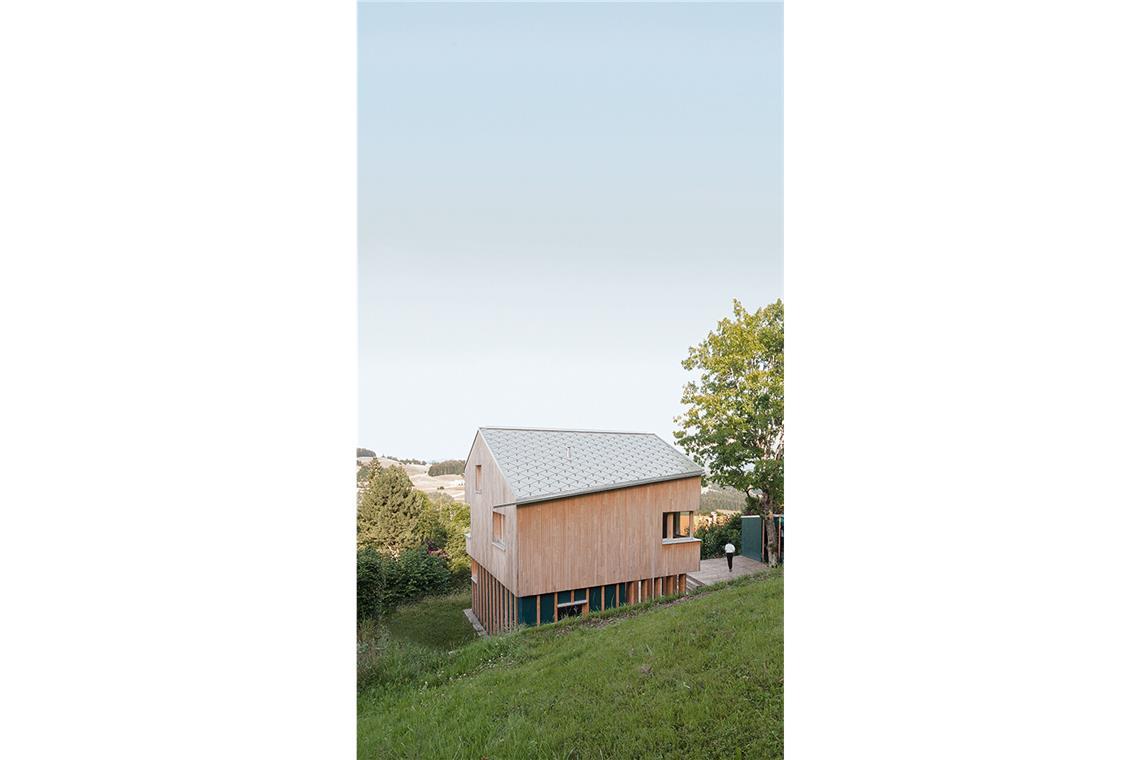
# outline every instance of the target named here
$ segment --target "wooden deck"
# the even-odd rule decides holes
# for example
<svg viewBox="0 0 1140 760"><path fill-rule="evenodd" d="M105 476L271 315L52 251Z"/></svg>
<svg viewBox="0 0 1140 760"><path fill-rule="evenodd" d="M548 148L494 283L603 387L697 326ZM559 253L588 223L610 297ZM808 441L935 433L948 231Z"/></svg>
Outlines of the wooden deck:
<svg viewBox="0 0 1140 760"><path fill-rule="evenodd" d="M726 558L722 557L700 561L700 571L688 573L688 585L692 588L708 585L754 574L768 569L767 565L743 556L734 556L732 573L729 572Z"/></svg>

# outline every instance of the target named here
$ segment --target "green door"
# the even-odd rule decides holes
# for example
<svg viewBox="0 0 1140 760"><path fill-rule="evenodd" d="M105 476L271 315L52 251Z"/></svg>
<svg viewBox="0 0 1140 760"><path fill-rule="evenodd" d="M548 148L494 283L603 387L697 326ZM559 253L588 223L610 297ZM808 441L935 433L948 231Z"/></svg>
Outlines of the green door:
<svg viewBox="0 0 1140 760"><path fill-rule="evenodd" d="M742 516L741 523L741 542L740 553L745 556L758 561L762 561L762 517L757 515Z"/></svg>

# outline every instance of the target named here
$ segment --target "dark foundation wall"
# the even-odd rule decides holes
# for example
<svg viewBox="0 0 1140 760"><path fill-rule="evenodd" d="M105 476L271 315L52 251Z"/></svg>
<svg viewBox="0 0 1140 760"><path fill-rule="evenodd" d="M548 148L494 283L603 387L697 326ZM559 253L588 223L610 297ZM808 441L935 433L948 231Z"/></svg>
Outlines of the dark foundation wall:
<svg viewBox="0 0 1140 760"><path fill-rule="evenodd" d="M570 616L582 616L663 596L685 593L687 575L679 574L578 589L566 590L544 594L518 597L515 618L517 625L535 626L552 623Z"/></svg>

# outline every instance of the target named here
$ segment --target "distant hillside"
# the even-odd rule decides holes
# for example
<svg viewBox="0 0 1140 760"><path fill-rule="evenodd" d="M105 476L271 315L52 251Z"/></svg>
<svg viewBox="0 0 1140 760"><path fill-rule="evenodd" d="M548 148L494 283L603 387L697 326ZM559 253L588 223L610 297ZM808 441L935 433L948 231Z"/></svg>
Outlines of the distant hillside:
<svg viewBox="0 0 1140 760"><path fill-rule="evenodd" d="M423 460L409 459L399 459L386 456L376 457L372 463L381 467L399 466L407 473L415 488L428 494L442 493L460 502L465 502L465 487L462 469L456 474L447 474L435 475L429 474L429 467ZM367 474L367 467L359 467L358 472L358 484L363 487Z"/></svg>
<svg viewBox="0 0 1140 760"><path fill-rule="evenodd" d="M743 511L746 505L746 498L744 493L735 489L714 485L709 486L707 490L702 493L700 499L700 512L710 512L716 510L724 510Z"/></svg>
<svg viewBox="0 0 1140 760"><path fill-rule="evenodd" d="M391 456L391 455L384 454L380 456L383 459L388 459L406 465L410 464L413 465L427 465L427 462L423 460L411 458L407 459Z"/></svg>

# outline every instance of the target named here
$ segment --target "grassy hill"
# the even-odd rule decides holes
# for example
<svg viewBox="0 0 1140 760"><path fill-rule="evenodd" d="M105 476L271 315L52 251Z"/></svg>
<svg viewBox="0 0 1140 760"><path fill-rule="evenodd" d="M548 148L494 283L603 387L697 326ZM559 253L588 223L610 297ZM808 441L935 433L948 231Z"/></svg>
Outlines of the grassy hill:
<svg viewBox="0 0 1140 760"><path fill-rule="evenodd" d="M467 594L429 600L403 609L361 634L361 690L358 701L358 753L360 757L505 758L700 757L779 758L783 748L783 573L777 572L706 589L674 602L615 610L596 616L474 641L460 611L469 601Z"/></svg>

